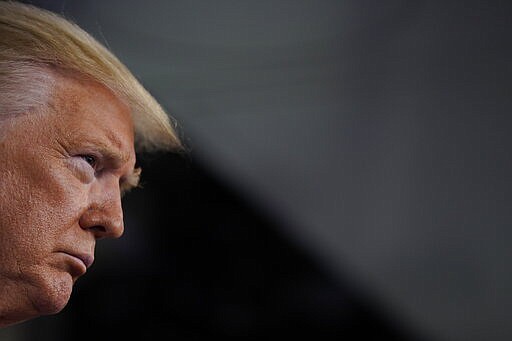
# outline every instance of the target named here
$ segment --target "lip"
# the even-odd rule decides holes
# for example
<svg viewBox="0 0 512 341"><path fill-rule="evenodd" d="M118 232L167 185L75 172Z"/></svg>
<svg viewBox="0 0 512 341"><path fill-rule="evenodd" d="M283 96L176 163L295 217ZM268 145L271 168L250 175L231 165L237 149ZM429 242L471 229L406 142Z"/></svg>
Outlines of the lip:
<svg viewBox="0 0 512 341"><path fill-rule="evenodd" d="M92 264L94 261L94 256L87 254L71 254L74 256L78 258L85 264L86 268L89 268Z"/></svg>
<svg viewBox="0 0 512 341"><path fill-rule="evenodd" d="M85 266L86 270L87 269L91 266L94 261L94 256L90 255L91 254L82 253L64 252L66 254L77 259L82 262Z"/></svg>

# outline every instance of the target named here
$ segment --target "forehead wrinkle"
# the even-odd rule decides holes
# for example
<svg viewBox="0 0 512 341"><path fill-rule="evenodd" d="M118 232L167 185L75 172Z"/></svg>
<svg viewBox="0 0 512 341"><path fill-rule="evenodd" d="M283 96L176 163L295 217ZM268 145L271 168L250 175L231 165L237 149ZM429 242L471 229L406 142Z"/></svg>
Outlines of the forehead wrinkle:
<svg viewBox="0 0 512 341"><path fill-rule="evenodd" d="M111 142L111 144L119 150L122 150L123 148L123 144L116 134L113 132L109 130L105 133L106 138Z"/></svg>

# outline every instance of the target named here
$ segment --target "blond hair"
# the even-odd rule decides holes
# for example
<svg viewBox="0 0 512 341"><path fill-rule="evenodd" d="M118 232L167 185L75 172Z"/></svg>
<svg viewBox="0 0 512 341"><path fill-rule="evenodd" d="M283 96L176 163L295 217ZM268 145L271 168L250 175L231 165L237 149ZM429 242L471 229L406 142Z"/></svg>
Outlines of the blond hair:
<svg viewBox="0 0 512 341"><path fill-rule="evenodd" d="M174 119L168 116L162 107L146 90L132 74L110 51L77 25L54 13L30 5L9 1L0 1L0 115L16 115L43 104L47 101L48 89L51 82L49 73L45 71L48 67L79 74L100 83L109 89L130 107L135 129L135 143L137 151L160 149L182 150L182 145L178 136Z"/></svg>

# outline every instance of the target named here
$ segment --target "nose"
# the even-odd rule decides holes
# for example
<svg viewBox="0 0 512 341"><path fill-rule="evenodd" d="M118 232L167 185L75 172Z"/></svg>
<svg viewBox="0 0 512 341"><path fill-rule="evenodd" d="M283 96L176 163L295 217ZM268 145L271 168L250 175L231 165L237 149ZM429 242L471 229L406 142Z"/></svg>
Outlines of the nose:
<svg viewBox="0 0 512 341"><path fill-rule="evenodd" d="M93 233L96 239L111 238L118 238L123 234L124 230L123 213L122 209L120 192L118 182L111 182L112 184L107 186L98 184L97 188L91 191L89 204L87 208L82 214L80 218L79 223L82 229L87 230Z"/></svg>

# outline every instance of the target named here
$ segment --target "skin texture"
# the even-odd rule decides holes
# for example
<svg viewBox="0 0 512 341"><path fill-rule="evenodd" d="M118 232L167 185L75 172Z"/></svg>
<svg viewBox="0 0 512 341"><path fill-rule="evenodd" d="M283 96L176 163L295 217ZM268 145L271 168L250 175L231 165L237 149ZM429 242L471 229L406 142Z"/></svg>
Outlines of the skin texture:
<svg viewBox="0 0 512 341"><path fill-rule="evenodd" d="M134 170L135 161L133 125L128 108L104 87L94 82L73 77L54 74L55 83L48 106L35 113L29 113L16 117L11 127L0 142L0 189L0 302L0 326L10 325L41 315L58 313L68 303L74 282L86 272L86 266L93 261L96 240L103 238L119 238L124 230L121 197L122 188L137 183L138 172Z"/></svg>

